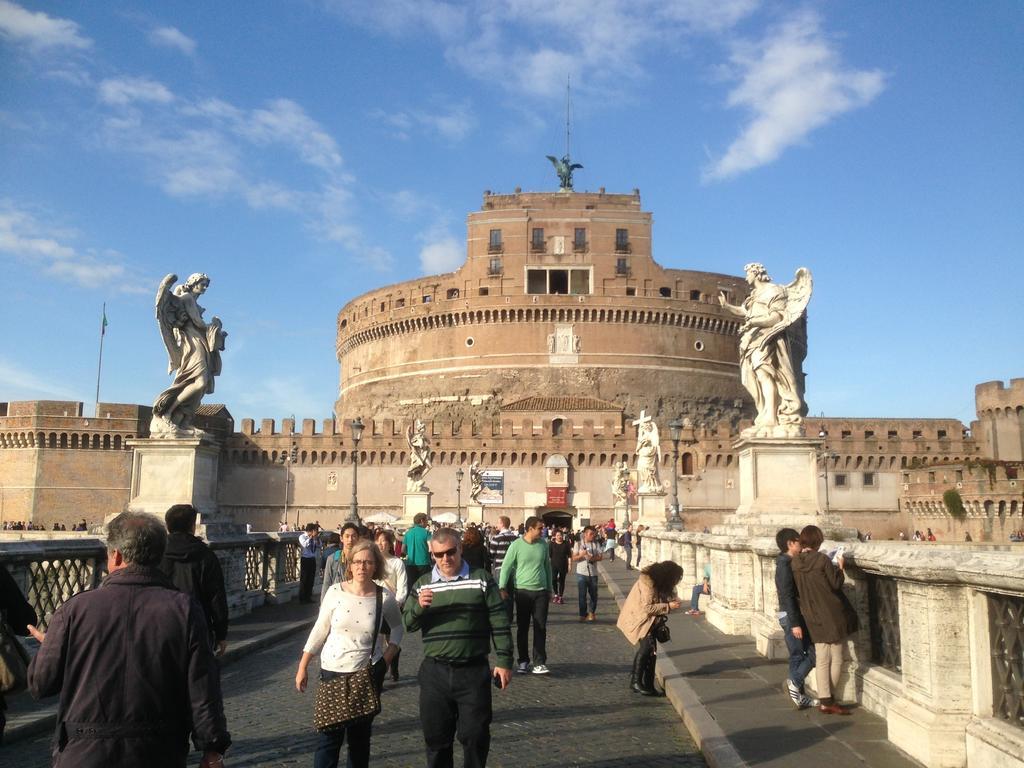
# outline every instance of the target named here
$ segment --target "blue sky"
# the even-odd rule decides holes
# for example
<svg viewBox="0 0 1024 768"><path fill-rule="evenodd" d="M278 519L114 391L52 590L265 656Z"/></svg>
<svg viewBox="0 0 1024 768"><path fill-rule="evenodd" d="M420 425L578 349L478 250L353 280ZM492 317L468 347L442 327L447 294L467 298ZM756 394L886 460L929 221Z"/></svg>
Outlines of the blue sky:
<svg viewBox="0 0 1024 768"><path fill-rule="evenodd" d="M0 352L0 399L94 399L100 308L108 303L101 400L149 403L166 384L165 357L152 313L154 291L164 273L208 272L213 282L202 303L231 334L214 400L240 417L329 417L336 394L335 314L349 299L376 286L455 268L464 258L465 213L480 207L482 191L554 190L558 182L544 156L564 151L565 81L572 78L576 189L641 190L644 208L655 214L654 257L665 266L741 274L744 262L762 260L779 282L804 265L813 271L807 399L812 412L835 416L972 417L975 383L1024 375L1020 292L1024 215L1024 6L1015 0L767 3L754 0L506 0L495 2L297 0L201 3L0 1L0 257L6 291L0 313L6 332Z"/></svg>

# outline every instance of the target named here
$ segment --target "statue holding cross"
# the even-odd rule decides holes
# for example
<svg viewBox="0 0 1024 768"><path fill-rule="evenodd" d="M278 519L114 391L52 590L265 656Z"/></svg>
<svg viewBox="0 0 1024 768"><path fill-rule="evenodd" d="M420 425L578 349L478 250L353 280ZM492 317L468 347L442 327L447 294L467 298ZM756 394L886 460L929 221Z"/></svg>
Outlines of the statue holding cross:
<svg viewBox="0 0 1024 768"><path fill-rule="evenodd" d="M658 465L660 457L660 442L658 429L651 416L647 415L645 410L642 410L638 419L634 420L632 424L637 427L637 441L635 451L639 493L662 493L663 489L658 474Z"/></svg>

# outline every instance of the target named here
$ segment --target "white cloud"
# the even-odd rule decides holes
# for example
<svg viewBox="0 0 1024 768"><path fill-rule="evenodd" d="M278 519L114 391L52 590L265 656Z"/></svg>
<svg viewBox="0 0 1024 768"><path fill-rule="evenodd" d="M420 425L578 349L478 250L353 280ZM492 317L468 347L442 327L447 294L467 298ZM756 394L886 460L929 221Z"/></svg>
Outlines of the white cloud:
<svg viewBox="0 0 1024 768"><path fill-rule="evenodd" d="M465 102L434 111L424 110L410 110L393 113L387 113L382 110L374 110L370 116L387 124L395 129L397 139L408 140L414 128L421 127L445 140L455 143L461 141L477 127L477 121L468 102Z"/></svg>
<svg viewBox="0 0 1024 768"><path fill-rule="evenodd" d="M749 122L725 153L704 174L705 182L726 179L774 161L787 148L801 141L813 130L826 124L841 114L868 105L885 87L885 77L881 71L843 69L839 56L822 33L818 16L811 12L802 12L773 30L758 44L737 46L731 60L741 75L741 81L728 96L728 106L745 108L750 114Z"/></svg>
<svg viewBox="0 0 1024 768"><path fill-rule="evenodd" d="M15 42L27 45L35 51L57 48L85 49L93 45L91 41L80 34L78 25L70 20L52 17L42 12L32 12L8 0L0 0L0 35Z"/></svg>
<svg viewBox="0 0 1024 768"><path fill-rule="evenodd" d="M421 250L419 255L421 267L424 273L429 274L445 273L456 270L465 260L464 243L459 242L454 236L447 235L436 241L426 244Z"/></svg>
<svg viewBox="0 0 1024 768"><path fill-rule="evenodd" d="M4 356L0 356L0 391L6 399L12 401L41 399L80 400L80 395L58 384L60 377L53 372L37 373Z"/></svg>
<svg viewBox="0 0 1024 768"><path fill-rule="evenodd" d="M126 292L141 291L140 281L129 273L120 254L114 251L80 250L70 242L75 238L75 234L52 224L43 223L31 212L19 207L9 200L0 201L0 253L16 258L62 281L90 288L104 286Z"/></svg>
<svg viewBox="0 0 1024 768"><path fill-rule="evenodd" d="M150 32L149 37L152 44L163 47L175 49L188 56L194 55L197 45L195 41L174 27L161 27Z"/></svg>
<svg viewBox="0 0 1024 768"><path fill-rule="evenodd" d="M101 101L111 105L126 105L136 102L145 102L159 104L167 104L174 100L174 95L162 84L147 77L118 77L103 80L99 85L98 94Z"/></svg>
<svg viewBox="0 0 1024 768"><path fill-rule="evenodd" d="M382 0L373 4L350 0L334 0L325 4L348 20L384 34L415 35L431 32L444 44L446 59L472 76L502 85L510 90L544 98L562 97L568 75L581 88L601 91L624 90L630 81L644 77L643 59L659 48L676 47L689 35L721 34L757 9L759 0L630 0L506 0L472 3L406 0Z"/></svg>

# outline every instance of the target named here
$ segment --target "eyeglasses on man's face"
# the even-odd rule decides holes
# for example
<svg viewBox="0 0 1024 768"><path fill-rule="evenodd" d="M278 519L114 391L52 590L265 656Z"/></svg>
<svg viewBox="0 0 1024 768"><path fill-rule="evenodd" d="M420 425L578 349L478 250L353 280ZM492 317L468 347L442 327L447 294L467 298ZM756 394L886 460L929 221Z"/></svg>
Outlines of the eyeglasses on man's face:
<svg viewBox="0 0 1024 768"><path fill-rule="evenodd" d="M441 551L432 551L431 553L434 558L440 560L444 558L454 558L458 552L457 548L454 547L449 549Z"/></svg>

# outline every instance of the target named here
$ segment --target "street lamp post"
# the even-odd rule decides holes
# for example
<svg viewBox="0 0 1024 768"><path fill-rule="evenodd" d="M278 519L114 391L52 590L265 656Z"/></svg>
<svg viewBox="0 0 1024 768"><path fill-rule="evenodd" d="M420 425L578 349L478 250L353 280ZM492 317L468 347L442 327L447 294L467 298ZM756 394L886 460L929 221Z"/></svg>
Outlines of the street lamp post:
<svg viewBox="0 0 1024 768"><path fill-rule="evenodd" d="M290 452L282 454L280 460L283 466L285 473L284 508L282 522L287 526L288 520L288 504L290 484L290 467L297 459L297 445L293 442ZM296 527L298 527L299 521L299 511L297 507L296 512Z"/></svg>
<svg viewBox="0 0 1024 768"><path fill-rule="evenodd" d="M357 416L351 423L351 427L353 446L352 456L353 462L352 489L350 510L347 522L359 523L357 488L358 458L358 447L364 427L361 417Z"/></svg>
<svg viewBox="0 0 1024 768"><path fill-rule="evenodd" d="M460 467L456 470L455 474L457 485L457 526L461 527L462 522L461 517L461 485L464 475L464 470Z"/></svg>
<svg viewBox="0 0 1024 768"><path fill-rule="evenodd" d="M824 449L824 446L818 457L822 459L824 470L826 505L825 513L830 513L830 508L829 489L828 466L828 461L838 458L838 454ZM819 433L819 438L824 440L827 436L827 432L822 429Z"/></svg>
<svg viewBox="0 0 1024 768"><path fill-rule="evenodd" d="M680 419L676 418L668 422L673 448L672 479L672 501L669 518L667 522L670 529L677 530L683 528L679 513L678 480L678 467L679 445L684 424Z"/></svg>

